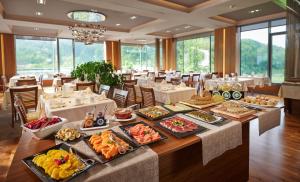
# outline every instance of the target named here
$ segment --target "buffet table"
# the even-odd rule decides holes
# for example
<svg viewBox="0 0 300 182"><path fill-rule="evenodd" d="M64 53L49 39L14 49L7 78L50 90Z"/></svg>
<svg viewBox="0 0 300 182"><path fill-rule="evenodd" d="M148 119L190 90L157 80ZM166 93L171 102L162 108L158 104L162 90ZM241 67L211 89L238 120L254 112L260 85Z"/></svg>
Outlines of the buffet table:
<svg viewBox="0 0 300 182"><path fill-rule="evenodd" d="M233 149L227 151L220 156L203 165L202 152L202 138L194 135L186 138L179 139L161 129L154 124L156 123L142 118L138 118L137 121L142 120L168 137L167 139L151 145L149 147L158 155L159 181L200 181L218 181L221 179L225 181L247 181L249 178L249 121L257 117L253 115L238 119L233 119L241 123L242 131L242 144ZM27 132L23 133L7 176L7 181L39 181L39 180L21 161L23 158L31 155L55 145L54 139L39 140L33 139ZM97 180L94 178L96 170L101 168L101 164L97 164L94 169L90 169L95 173L88 172L79 177L79 179L84 180L88 179ZM119 176L118 181L126 181L126 176ZM123 165L127 161L122 161ZM211 110L209 108L205 110ZM226 117L230 119L234 118ZM136 178L134 181L138 181Z"/></svg>
<svg viewBox="0 0 300 182"><path fill-rule="evenodd" d="M221 86L225 84L232 86L236 84L240 84L242 88L242 91L248 91L248 87L253 87L254 85L254 79L250 78L238 78L237 80L229 78L226 80L222 78L218 79L212 79L206 80L204 85L205 89L210 90L214 90L212 89L219 87L217 86Z"/></svg>

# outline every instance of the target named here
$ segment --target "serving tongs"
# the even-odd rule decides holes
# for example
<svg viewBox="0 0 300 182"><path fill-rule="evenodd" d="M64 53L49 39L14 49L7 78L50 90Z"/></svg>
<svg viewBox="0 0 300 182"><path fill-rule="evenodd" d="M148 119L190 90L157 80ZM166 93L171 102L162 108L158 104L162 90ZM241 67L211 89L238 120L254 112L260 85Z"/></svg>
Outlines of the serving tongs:
<svg viewBox="0 0 300 182"><path fill-rule="evenodd" d="M93 159L86 159L80 158L77 154L75 150L73 150L73 149L69 144L69 153L74 154L72 155L76 155L75 156L79 161L82 160L85 164L86 165L91 165L95 163L96 161ZM81 170L81 168L80 168L77 170Z"/></svg>
<svg viewBox="0 0 300 182"><path fill-rule="evenodd" d="M124 154L128 151L126 150L132 151L134 150L133 147L128 144L128 147L126 147L122 145L117 141L116 137L112 134L110 134L109 137L109 139L115 143L117 145L118 151L120 154Z"/></svg>

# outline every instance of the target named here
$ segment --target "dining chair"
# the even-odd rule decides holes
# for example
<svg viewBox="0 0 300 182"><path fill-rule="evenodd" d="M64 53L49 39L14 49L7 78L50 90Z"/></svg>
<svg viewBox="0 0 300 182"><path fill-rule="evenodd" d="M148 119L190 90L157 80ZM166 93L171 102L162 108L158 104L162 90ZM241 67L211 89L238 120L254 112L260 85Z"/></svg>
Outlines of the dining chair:
<svg viewBox="0 0 300 182"><path fill-rule="evenodd" d="M16 86L33 85L37 85L37 82L35 78L32 78L28 79L18 79L16 83Z"/></svg>
<svg viewBox="0 0 300 182"><path fill-rule="evenodd" d="M141 92L142 96L142 107L144 107L155 106L156 104L155 100L155 96L153 88L150 88L140 87Z"/></svg>
<svg viewBox="0 0 300 182"><path fill-rule="evenodd" d="M147 72L148 74L149 70L143 70L143 72Z"/></svg>
<svg viewBox="0 0 300 182"><path fill-rule="evenodd" d="M197 88L197 86L199 82L200 78L200 74L192 74L192 76L190 86Z"/></svg>
<svg viewBox="0 0 300 182"><path fill-rule="evenodd" d="M148 72L147 75L147 77L155 77L155 72Z"/></svg>
<svg viewBox="0 0 300 182"><path fill-rule="evenodd" d="M72 82L72 81L76 79L77 78L71 77L61 77L61 85L64 85L66 83Z"/></svg>
<svg viewBox="0 0 300 182"><path fill-rule="evenodd" d="M140 106L141 109L142 100L141 98L136 96L136 92L135 87L133 84L124 84L124 85L123 89L127 91L128 91L127 102L127 106L129 106L137 104Z"/></svg>
<svg viewBox="0 0 300 182"><path fill-rule="evenodd" d="M107 97L108 95L110 90L110 86L101 84L100 86L99 93L100 95L103 91Z"/></svg>
<svg viewBox="0 0 300 182"><path fill-rule="evenodd" d="M123 81L127 80L131 80L132 78L132 74L130 73L124 73L124 75L123 73L121 77Z"/></svg>
<svg viewBox="0 0 300 182"><path fill-rule="evenodd" d="M160 82L159 83L166 79L166 77L164 76L160 76L162 77L155 77L154 81L156 82Z"/></svg>
<svg viewBox="0 0 300 182"><path fill-rule="evenodd" d="M9 87L8 88L8 83L5 75L2 75L1 78L2 83L1 84L1 91L4 93Z"/></svg>
<svg viewBox="0 0 300 182"><path fill-rule="evenodd" d="M38 86L32 86L34 87L18 88L9 88L11 100L12 118L12 127L14 127L14 123L16 118L16 111L14 106L15 98L16 95L22 98L26 110L31 109L37 110L38 100Z"/></svg>
<svg viewBox="0 0 300 182"><path fill-rule="evenodd" d="M119 89L114 89L113 98L113 99L116 103L119 109L120 108L125 108L127 105L127 101L128 91Z"/></svg>
<svg viewBox="0 0 300 182"><path fill-rule="evenodd" d="M162 77L166 75L165 71L159 71L158 73L158 77Z"/></svg>
<svg viewBox="0 0 300 182"><path fill-rule="evenodd" d="M27 111L25 107L24 103L21 97L17 95L15 97L14 107L16 111L16 115L18 115L21 121L21 125L23 125L28 122L27 117Z"/></svg>
<svg viewBox="0 0 300 182"><path fill-rule="evenodd" d="M190 79L190 75L189 74L185 74L181 76L182 80L182 82L184 82L187 86L191 85L189 83Z"/></svg>
<svg viewBox="0 0 300 182"><path fill-rule="evenodd" d="M90 88L94 93L95 91L95 84L96 86L95 82L89 82L87 83L76 83L76 89L77 91L82 90L86 90L84 89Z"/></svg>
<svg viewBox="0 0 300 182"><path fill-rule="evenodd" d="M181 79L179 78L171 78L171 84L174 85L179 85L181 83Z"/></svg>
<svg viewBox="0 0 300 182"><path fill-rule="evenodd" d="M142 74L136 74L136 76L135 74L133 78L136 79L142 76L140 75Z"/></svg>
<svg viewBox="0 0 300 182"><path fill-rule="evenodd" d="M125 84L129 84L136 85L137 83L137 79L133 80L124 80L123 83Z"/></svg>
<svg viewBox="0 0 300 182"><path fill-rule="evenodd" d="M175 74L176 77L181 77L181 71L176 71Z"/></svg>

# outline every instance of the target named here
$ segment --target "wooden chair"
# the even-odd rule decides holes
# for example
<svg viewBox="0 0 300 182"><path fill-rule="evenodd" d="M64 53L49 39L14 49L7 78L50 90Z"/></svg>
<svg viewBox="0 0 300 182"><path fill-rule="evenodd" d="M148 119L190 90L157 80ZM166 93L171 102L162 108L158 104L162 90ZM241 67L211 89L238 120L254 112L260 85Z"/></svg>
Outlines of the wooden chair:
<svg viewBox="0 0 300 182"><path fill-rule="evenodd" d="M148 72L147 75L147 77L155 77L155 72Z"/></svg>
<svg viewBox="0 0 300 182"><path fill-rule="evenodd" d="M14 127L14 123L16 118L16 111L14 105L15 101L15 97L16 95L22 98L26 110L31 109L32 109L36 110L38 102L38 87L36 86L32 87L22 88L10 88L11 105L12 111L12 127Z"/></svg>
<svg viewBox="0 0 300 182"><path fill-rule="evenodd" d="M128 91L118 89L114 89L113 98L113 99L116 103L119 108L125 108L127 105L127 99Z"/></svg>
<svg viewBox="0 0 300 182"><path fill-rule="evenodd" d="M18 79L16 83L16 86L33 85L37 85L37 82L35 78L31 79Z"/></svg>
<svg viewBox="0 0 300 182"><path fill-rule="evenodd" d="M142 96L142 107L144 107L155 106L156 104L155 100L155 96L153 88L150 88L140 87L141 92Z"/></svg>
<svg viewBox="0 0 300 182"><path fill-rule="evenodd" d="M181 75L183 76L181 77L183 82L188 86L189 86L190 76L189 74L185 75Z"/></svg>
<svg viewBox="0 0 300 182"><path fill-rule="evenodd" d="M127 104L127 106L129 106L137 104L141 107L142 101L142 99L136 96L136 92L135 87L133 84L124 84L124 85L123 89L127 91L128 91Z"/></svg>
<svg viewBox="0 0 300 182"><path fill-rule="evenodd" d="M79 90L84 90L88 88L90 88L94 93L95 91L95 82L90 82L88 83L76 83L76 88L77 92Z"/></svg>
<svg viewBox="0 0 300 182"><path fill-rule="evenodd" d="M2 75L1 78L2 83L1 84L1 91L4 93L9 87L8 88L8 83L5 75Z"/></svg>
<svg viewBox="0 0 300 182"><path fill-rule="evenodd" d="M106 95L107 97L108 95L110 90L110 86L101 84L100 86L99 93L100 95L103 91Z"/></svg>
<svg viewBox="0 0 300 182"><path fill-rule="evenodd" d="M181 79L179 78L171 78L171 84L174 85L179 85L181 83Z"/></svg>
<svg viewBox="0 0 300 182"><path fill-rule="evenodd" d="M134 79L136 79L142 76L139 74L135 75L134 74Z"/></svg>
<svg viewBox="0 0 300 182"><path fill-rule="evenodd" d="M162 77L155 77L155 81L154 79L155 82L159 82L159 83L166 79L166 77L164 76Z"/></svg>
<svg viewBox="0 0 300 182"><path fill-rule="evenodd" d="M130 73L125 73L121 75L121 77L123 81L127 80L131 80L132 78L132 74Z"/></svg>
<svg viewBox="0 0 300 182"><path fill-rule="evenodd" d="M137 80L136 79L134 80L124 80L123 83L125 84L129 84L136 85L137 84Z"/></svg>
<svg viewBox="0 0 300 182"><path fill-rule="evenodd" d="M147 72L148 74L149 70L143 70L143 72Z"/></svg>
<svg viewBox="0 0 300 182"><path fill-rule="evenodd" d="M165 71L159 71L158 73L158 77L162 77L166 75Z"/></svg>
<svg viewBox="0 0 300 182"><path fill-rule="evenodd" d="M61 77L61 85L64 85L64 83L68 83L71 82L77 78L71 77Z"/></svg>
<svg viewBox="0 0 300 182"><path fill-rule="evenodd" d="M200 80L200 74L193 74L192 77L192 82L195 82Z"/></svg>
<svg viewBox="0 0 300 182"><path fill-rule="evenodd" d="M181 77L181 71L176 71L175 74L175 76L180 77Z"/></svg>
<svg viewBox="0 0 300 182"><path fill-rule="evenodd" d="M27 117L27 109L26 109L23 101L21 97L16 95L15 98L14 107L16 111L16 113L19 117L21 121L22 126L23 125L28 122Z"/></svg>

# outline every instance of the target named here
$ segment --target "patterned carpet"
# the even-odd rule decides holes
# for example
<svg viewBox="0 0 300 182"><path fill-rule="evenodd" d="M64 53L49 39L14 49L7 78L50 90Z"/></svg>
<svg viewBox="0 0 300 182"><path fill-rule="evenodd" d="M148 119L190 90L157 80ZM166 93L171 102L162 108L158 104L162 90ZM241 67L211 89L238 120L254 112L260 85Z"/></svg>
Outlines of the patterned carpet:
<svg viewBox="0 0 300 182"><path fill-rule="evenodd" d="M20 127L20 123L17 122L14 129L11 126L11 113L8 111L4 111L0 110L0 160L1 158L0 167L0 182L4 181L6 177L7 173L16 149L22 131ZM2 103L2 94L0 97L0 107Z"/></svg>

